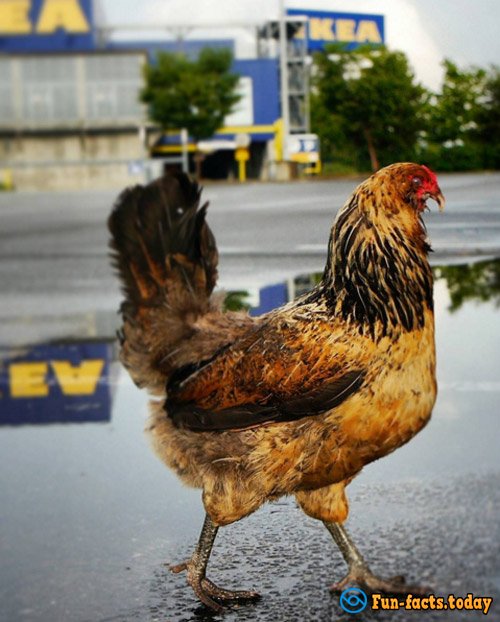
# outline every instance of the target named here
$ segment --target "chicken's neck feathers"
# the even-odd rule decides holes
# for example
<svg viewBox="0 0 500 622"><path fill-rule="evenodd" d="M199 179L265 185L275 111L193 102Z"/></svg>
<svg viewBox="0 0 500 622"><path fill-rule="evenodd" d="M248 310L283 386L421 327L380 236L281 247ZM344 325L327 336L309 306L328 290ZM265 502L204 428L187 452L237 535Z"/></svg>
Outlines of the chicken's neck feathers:
<svg viewBox="0 0 500 622"><path fill-rule="evenodd" d="M344 320L357 322L366 331L373 333L376 329L384 334L395 328L408 332L424 326L426 309L433 310L432 285L432 274L427 257L430 248L426 240L426 230L419 217L409 224L397 216L385 217L390 210L379 204L377 210L368 211L362 202L372 200L368 192L355 194L339 213L332 228L329 242L328 259L319 289L337 315L342 316Z"/></svg>

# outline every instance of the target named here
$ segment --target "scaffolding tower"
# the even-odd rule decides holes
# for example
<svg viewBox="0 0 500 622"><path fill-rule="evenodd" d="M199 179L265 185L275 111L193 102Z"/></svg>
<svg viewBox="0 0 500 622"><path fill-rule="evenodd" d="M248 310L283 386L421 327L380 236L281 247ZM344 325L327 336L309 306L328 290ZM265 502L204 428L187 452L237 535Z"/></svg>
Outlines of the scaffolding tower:
<svg viewBox="0 0 500 622"><path fill-rule="evenodd" d="M297 134L308 133L310 129L309 86L309 73L306 16L285 16L282 21L270 21L258 30L258 49L259 57L280 57L281 87L281 110L285 128L285 134ZM284 39L280 40L283 34Z"/></svg>

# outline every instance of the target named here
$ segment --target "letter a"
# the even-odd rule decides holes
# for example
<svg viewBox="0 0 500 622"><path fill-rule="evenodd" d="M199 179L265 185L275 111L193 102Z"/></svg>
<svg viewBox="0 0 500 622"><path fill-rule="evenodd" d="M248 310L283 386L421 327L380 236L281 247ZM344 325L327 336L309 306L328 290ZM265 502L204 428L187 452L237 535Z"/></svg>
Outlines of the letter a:
<svg viewBox="0 0 500 622"><path fill-rule="evenodd" d="M71 33L87 33L90 29L87 19L78 1L79 0L45 0L37 24L36 31L41 34L48 34L53 33L60 28L62 28Z"/></svg>

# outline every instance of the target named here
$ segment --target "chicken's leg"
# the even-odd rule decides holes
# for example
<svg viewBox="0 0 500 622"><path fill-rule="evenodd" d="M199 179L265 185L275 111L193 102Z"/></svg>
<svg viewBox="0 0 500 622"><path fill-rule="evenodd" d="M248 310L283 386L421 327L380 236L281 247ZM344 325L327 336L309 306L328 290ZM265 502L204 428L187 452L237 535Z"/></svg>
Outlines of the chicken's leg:
<svg viewBox="0 0 500 622"><path fill-rule="evenodd" d="M171 571L177 573L187 570L187 581L201 602L211 609L217 612L222 612L226 609L217 601L246 601L259 599L260 595L254 591L232 591L221 588L216 585L206 577L206 569L218 528L207 514L202 529L198 543L192 556L188 561L170 568Z"/></svg>
<svg viewBox="0 0 500 622"><path fill-rule="evenodd" d="M324 524L332 536L335 542L339 548L348 566L348 573L342 580L332 585L330 589L333 591L341 591L347 587L355 584L369 592L381 592L393 594L426 594L430 590L422 587L406 585L404 576L398 576L387 579L383 579L373 574L364 558L354 544L345 528L339 523L324 521Z"/></svg>

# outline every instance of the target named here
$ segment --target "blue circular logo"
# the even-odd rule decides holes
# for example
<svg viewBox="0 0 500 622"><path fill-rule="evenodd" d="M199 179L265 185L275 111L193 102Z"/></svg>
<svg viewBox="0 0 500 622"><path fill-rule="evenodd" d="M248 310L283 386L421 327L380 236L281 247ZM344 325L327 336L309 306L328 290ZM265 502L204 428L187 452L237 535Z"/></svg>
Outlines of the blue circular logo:
<svg viewBox="0 0 500 622"><path fill-rule="evenodd" d="M350 614L356 614L365 610L368 603L368 599L366 593L359 588L354 587L350 587L343 590L340 596L340 607L346 612Z"/></svg>

